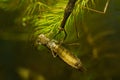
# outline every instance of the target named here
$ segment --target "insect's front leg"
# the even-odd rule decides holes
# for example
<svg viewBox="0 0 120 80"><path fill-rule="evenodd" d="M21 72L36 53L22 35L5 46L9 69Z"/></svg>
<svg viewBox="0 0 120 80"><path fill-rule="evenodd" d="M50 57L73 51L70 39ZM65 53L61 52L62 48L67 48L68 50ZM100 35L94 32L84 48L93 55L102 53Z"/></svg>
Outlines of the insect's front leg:
<svg viewBox="0 0 120 80"><path fill-rule="evenodd" d="M75 4L77 0L69 0L69 1L66 7L64 12L64 16L60 27L62 31L63 29L64 31L64 28L68 18L72 12L74 8Z"/></svg>
<svg viewBox="0 0 120 80"><path fill-rule="evenodd" d="M51 49L52 54L55 59L57 57L57 53L56 53Z"/></svg>
<svg viewBox="0 0 120 80"><path fill-rule="evenodd" d="M62 32L60 31L64 31L65 35L64 40L63 38L63 42L66 38L67 37L67 33L65 29L64 28L68 18L72 12L74 8L75 4L77 0L69 0L69 2L68 2L66 7L64 13L63 19L60 26L59 31L54 37L55 37L60 33Z"/></svg>
<svg viewBox="0 0 120 80"><path fill-rule="evenodd" d="M59 42L55 40L51 40L47 43L47 47L51 50L53 57L57 57L57 54L54 50L57 44L55 44Z"/></svg>

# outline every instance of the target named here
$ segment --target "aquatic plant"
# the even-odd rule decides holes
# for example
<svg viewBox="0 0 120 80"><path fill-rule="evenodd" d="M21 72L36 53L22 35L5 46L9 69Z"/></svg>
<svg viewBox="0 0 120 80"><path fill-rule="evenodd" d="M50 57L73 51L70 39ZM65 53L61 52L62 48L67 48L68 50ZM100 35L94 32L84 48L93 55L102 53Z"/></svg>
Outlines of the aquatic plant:
<svg viewBox="0 0 120 80"><path fill-rule="evenodd" d="M66 0L57 1L56 4L55 4L51 6L47 5L47 1L46 3L41 2L36 0L36 1L31 3L27 8L25 14L26 18L25 16L24 20L29 19L27 20L32 19L32 23L34 27L35 25L35 30L33 34L36 35L42 33L46 35L51 38L55 38L56 34L60 31L61 26L63 19L67 16L63 13L66 13L64 12L67 7L67 3L70 1L72 2L72 0ZM95 1L93 0L76 0L75 6L73 6L73 12L70 13L70 17L69 15L68 17L64 22L64 26L62 26L64 28L65 26L66 30L71 26L73 25L75 21L74 17L79 17L79 18L84 16L84 11L85 9L100 13L102 12L93 9L89 7L94 6L95 6ZM63 39L66 34L62 32L58 36L57 34L58 41L61 37Z"/></svg>

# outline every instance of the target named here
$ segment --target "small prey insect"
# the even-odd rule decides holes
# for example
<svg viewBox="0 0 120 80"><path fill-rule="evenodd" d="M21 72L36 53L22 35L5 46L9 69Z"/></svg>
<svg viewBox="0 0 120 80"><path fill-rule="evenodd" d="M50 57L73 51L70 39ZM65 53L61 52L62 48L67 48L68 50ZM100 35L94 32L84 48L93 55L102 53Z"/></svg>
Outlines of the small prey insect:
<svg viewBox="0 0 120 80"><path fill-rule="evenodd" d="M36 42L38 45L42 45L40 44L47 46L52 52L56 53L56 55L57 55L65 62L69 65L76 69L80 70L81 71L85 71L85 69L82 64L79 58L75 56L69 51L63 47L59 44L58 44L53 40L51 40L44 35L45 34L40 34L37 39ZM55 56L55 55L54 53L53 56Z"/></svg>

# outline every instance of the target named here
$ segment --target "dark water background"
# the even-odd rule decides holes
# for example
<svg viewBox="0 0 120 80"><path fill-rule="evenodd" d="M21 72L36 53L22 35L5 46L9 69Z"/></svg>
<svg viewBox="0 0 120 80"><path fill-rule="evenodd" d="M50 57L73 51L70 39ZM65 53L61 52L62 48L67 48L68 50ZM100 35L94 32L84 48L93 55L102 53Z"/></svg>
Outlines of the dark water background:
<svg viewBox="0 0 120 80"><path fill-rule="evenodd" d="M79 52L81 54L77 56L82 60L84 64L87 69L87 72L85 73L80 72L74 69L67 65L62 61L58 58L53 58L52 54L51 56L51 51L45 48L44 50L39 51L34 48L29 41L29 38L31 34L31 30L33 30L29 27L21 27L21 18L19 18L25 6L21 8L16 8L16 5L6 5L6 7L1 7L0 12L0 80L119 80L120 78L119 74L120 72L120 21L120 0L110 0L110 2L106 13L105 14L101 14L93 12L85 12L83 21L82 23L80 18L80 20L78 20L77 26L79 26L79 30L81 37L77 40L80 44L80 46L73 46L69 48L75 52ZM70 28L67 40L69 41L73 39L75 35L73 34L74 35L70 34L76 32L71 29ZM20 70L26 71L26 75L30 75L28 77L24 77L20 75L24 73L19 74ZM11 4L13 0L11 0L11 3L8 0L8 4ZM16 1L15 2L16 4L20 2ZM3 3L1 2L0 2L1 5ZM101 7L103 6L102 4ZM11 10L12 7L12 12ZM72 39L71 38L72 35Z"/></svg>

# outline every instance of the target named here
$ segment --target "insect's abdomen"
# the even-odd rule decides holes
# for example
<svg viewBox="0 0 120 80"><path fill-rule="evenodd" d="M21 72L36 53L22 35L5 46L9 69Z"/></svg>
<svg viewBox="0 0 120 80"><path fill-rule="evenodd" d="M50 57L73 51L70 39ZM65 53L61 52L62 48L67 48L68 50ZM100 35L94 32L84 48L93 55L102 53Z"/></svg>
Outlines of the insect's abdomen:
<svg viewBox="0 0 120 80"><path fill-rule="evenodd" d="M63 47L59 45L55 44L57 45L55 46L53 51L65 62L71 66L77 69L82 69L82 64L80 60L80 59L75 56L69 51Z"/></svg>

